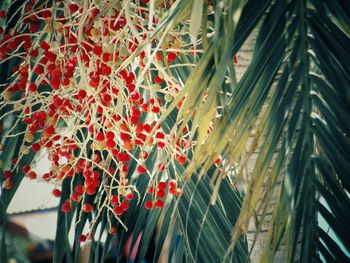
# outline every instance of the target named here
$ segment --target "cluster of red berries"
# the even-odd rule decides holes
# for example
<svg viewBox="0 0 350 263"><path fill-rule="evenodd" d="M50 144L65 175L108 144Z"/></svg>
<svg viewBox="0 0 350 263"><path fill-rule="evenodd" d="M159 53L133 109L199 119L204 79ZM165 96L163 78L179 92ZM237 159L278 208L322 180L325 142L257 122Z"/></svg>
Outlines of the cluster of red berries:
<svg viewBox="0 0 350 263"><path fill-rule="evenodd" d="M152 195L152 199L144 202L144 207L147 209L158 208L162 208L164 205L164 197L166 197L168 191L169 195L173 195L177 196L181 195L181 190L182 189L178 188L176 180L170 180L168 184L167 183L163 181L158 183L156 186L152 185L148 188L147 193L150 195Z"/></svg>
<svg viewBox="0 0 350 263"><path fill-rule="evenodd" d="M148 25L147 1L141 1L141 6L132 8L132 19L136 26L137 36L127 25L126 15L108 0L98 6L90 5L87 10L77 1L54 1L53 6L40 6L36 0L26 2L25 7L26 13L22 16L23 27L8 29L0 41L0 61L11 59L20 58L20 62L12 69L13 74L2 92L4 102L10 101L16 113L26 126L24 139L18 159L27 154L45 153L51 165L51 170L39 176L29 164L24 165L22 171L29 179L40 178L55 185L52 194L56 197L61 197L61 191L70 190L70 197L62 202L61 211L67 213L76 208L75 203L82 202L82 210L86 213L93 213L97 204L85 202L85 196L95 196L98 191L106 191L108 198L98 209L109 207L108 212L120 218L128 209L137 189L129 183L129 164L133 161L138 163L136 173L140 175L160 176L170 162L156 166L156 172L150 171L145 162L152 151L165 152L171 150L173 159L184 166L188 161L187 153L193 145L185 129L174 145L173 141L176 136L165 131L158 122L161 115L180 88L181 84L163 74L160 65L165 67L176 62L178 58L176 51L154 50L156 63L148 63L149 55L144 51L138 51L139 41L149 36ZM147 193L152 195L152 199L144 202L146 209L163 207L166 194L177 196L182 192L177 186L176 181L172 180L168 183L162 182L149 188ZM10 190L13 186L12 178L17 165L4 173L4 188ZM164 1L153 14L154 27L158 24L158 15L171 6L171 1ZM71 189L60 189L61 182L69 178L82 181ZM169 49L179 48L181 37L174 35L172 41L168 41ZM12 104L16 94L20 94L20 99ZM115 233L116 229L110 225L110 233ZM6 14L0 11L0 19L4 18ZM151 39L152 46L157 43L157 39ZM134 60L129 60L129 56L135 56ZM4 33L0 27L0 34Z"/></svg>

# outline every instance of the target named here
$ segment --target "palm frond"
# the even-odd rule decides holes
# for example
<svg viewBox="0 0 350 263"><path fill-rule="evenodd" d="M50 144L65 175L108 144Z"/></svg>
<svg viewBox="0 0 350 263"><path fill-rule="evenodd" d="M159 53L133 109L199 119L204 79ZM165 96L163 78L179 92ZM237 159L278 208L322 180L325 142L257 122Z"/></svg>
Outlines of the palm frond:
<svg viewBox="0 0 350 263"><path fill-rule="evenodd" d="M157 263L163 251L168 249L168 262L247 262L260 236L266 236L265 247L258 261L273 262L277 252L282 250L287 262L298 260L304 262L318 261L345 262L350 260L349 195L350 181L347 175L350 168L350 115L350 63L350 24L349 1L301 0L279 1L266 0L228 1L179 0L174 1L125 1L118 3L80 1L73 9L77 11L81 4L82 16L66 16L79 26L71 31L77 36L61 35L42 21L43 33L32 34L32 41L38 46L41 40L84 43L82 54L78 56L74 80L68 82L69 88L54 91L44 84L35 96L43 98L43 103L32 107L34 112L37 108L50 109L45 100L60 92L69 100L78 100L77 84L84 86L92 98L99 100L112 124L107 126L100 109L85 102L83 109L89 109L85 117L75 113L73 139L82 144L71 154L82 160L90 160L96 151L104 162L91 161L103 179L97 179L98 186L95 193L77 193L77 188L87 181L82 175L87 164L71 177L64 177L60 182L62 190L59 206L69 205L69 212L59 209L55 247L54 262L78 262L81 252L81 239L87 225L95 236L90 235L90 262L104 261L112 251L119 262L133 260L140 263L152 251L150 259ZM115 54L117 49L123 59L107 61L116 74L104 79L125 88L112 98L113 107L107 107L98 90L92 88L96 83L89 82L91 67L82 60L87 57L100 66L100 57L83 53L94 43L85 43L82 29L100 18L111 17L109 7L113 6L116 17L123 16L123 27L106 33L98 29L99 21L94 29L107 42L100 46ZM127 183L118 180L125 164L114 156L105 144L99 144L94 130L115 132L116 136L122 136L122 127L114 125L121 119L136 136L136 126L130 120L134 108L140 111L137 121L153 123L144 142L145 146L126 148L123 139L116 140L115 147L133 157L127 163ZM26 126L12 119L23 110L18 104L23 92L12 93L11 101L2 103L0 120L22 136L6 138L1 158L5 169L16 169L10 161L21 152ZM162 209L146 210L145 203L156 196L148 189L163 179L176 179L183 192L181 197L168 196ZM232 59L244 46L252 32L258 32L252 58L242 78L236 76ZM117 215L110 200L112 194L125 198L127 189L139 196L127 202L128 208L123 215ZM13 181L14 187L1 193L0 220L5 219L7 207L24 175L20 173ZM11 5L8 26L27 33L28 27L19 25L17 21L26 7L18 1ZM130 99L134 89L142 100L159 100L162 110L151 113ZM19 61L14 57L1 63L2 76L0 84L17 81L9 70ZM159 128L168 136L166 148L150 145ZM256 232L250 248L245 238L253 219ZM18 171L36 156L32 153L20 157ZM70 127L69 118L63 114L56 127ZM87 25L83 23L98 4L101 9ZM70 227L75 229L72 254L68 234ZM84 202L94 205L91 213L83 213ZM146 161L137 157L145 148L149 155ZM148 169L144 177L138 169L141 164ZM90 113L97 127L89 127L91 119L87 120ZM49 7L44 1L37 4L38 9ZM173 51L171 61L162 58ZM158 164L167 164L166 170L160 169ZM35 140L39 140L43 130L36 134ZM269 220L267 232L261 231ZM111 117L115 109L120 116ZM177 158L183 153L182 165ZM62 22L54 21L57 28ZM78 164L71 159L73 168ZM237 190L242 184L245 191ZM56 18L65 12L58 11ZM138 246L136 257L133 249Z"/></svg>

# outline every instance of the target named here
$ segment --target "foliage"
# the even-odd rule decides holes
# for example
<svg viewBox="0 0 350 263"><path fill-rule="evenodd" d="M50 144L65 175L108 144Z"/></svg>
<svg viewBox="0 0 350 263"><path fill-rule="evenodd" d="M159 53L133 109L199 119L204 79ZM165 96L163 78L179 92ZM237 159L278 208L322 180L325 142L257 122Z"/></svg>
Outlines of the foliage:
<svg viewBox="0 0 350 263"><path fill-rule="evenodd" d="M60 204L54 262L77 262L82 241L91 240L90 261L103 262L112 246L120 261L133 256L130 249L124 254L128 241L134 246L141 239L136 258L139 263L150 251L150 244L156 244L150 259L157 261L166 239L170 241L169 261L208 262L232 261L241 262L247 260L247 244L244 237L254 213L262 213L258 221L257 238L275 191L280 190L278 202L272 209L273 215L261 261L270 263L279 247L285 248L286 260L344 262L349 260L349 191L347 173L349 166L349 63L349 22L348 1L291 0L287 1L206 1L202 0L152 1L38 1L14 2L8 13L5 32L0 43L1 66L8 70L8 78L2 80L1 121L9 123L4 130L3 173L4 177L0 219L5 217L6 208L24 175L34 180L38 175L32 170L41 152L46 152L52 165L51 171L39 177L54 185L53 195L60 196ZM255 28L258 34L252 59L241 80L235 74L234 57ZM76 233L72 254L69 247L68 231L73 225ZM242 195L235 186L242 180L246 191ZM243 175L248 163L253 163L251 175Z"/></svg>
<svg viewBox="0 0 350 263"><path fill-rule="evenodd" d="M6 250L6 258L16 260L16 262L22 263L26 263L30 262L28 258L28 253L27 249L30 244L30 243L29 239L22 237L14 235L3 229L0 229L1 233L0 239L0 243L6 245L5 252ZM2 262L6 262L7 260L2 258ZM2 249L2 254L3 252L3 247ZM2 225L1 228L3 227Z"/></svg>

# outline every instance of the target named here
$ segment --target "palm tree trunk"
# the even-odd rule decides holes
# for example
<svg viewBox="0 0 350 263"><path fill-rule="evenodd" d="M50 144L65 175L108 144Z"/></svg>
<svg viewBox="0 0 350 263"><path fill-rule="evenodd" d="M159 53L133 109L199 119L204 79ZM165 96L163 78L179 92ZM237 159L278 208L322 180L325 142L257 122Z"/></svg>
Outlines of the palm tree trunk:
<svg viewBox="0 0 350 263"><path fill-rule="evenodd" d="M277 187L276 187L271 199L269 211L268 210L263 220L261 228L257 236L256 234L258 226L260 222L263 212L261 208L256 212L255 217L250 221L247 236L249 250L252 250L250 257L251 262L259 262L259 259L263 252L265 245L269 228L271 221L272 215L275 208L278 203L279 194L281 186L281 175L277 182ZM248 38L242 47L237 54L238 65L235 66L237 81L241 79L250 64L252 59L257 36L258 30L254 30ZM248 180L251 176L258 156L259 156L260 148L254 151L254 152L245 168L245 174ZM274 262L285 262L285 257L283 252L284 250L284 242L282 239L282 243L279 248L275 256ZM254 135L252 135L249 142L252 142ZM270 192L266 189L265 193ZM262 202L264 197L259 201ZM254 238L256 240L254 243Z"/></svg>

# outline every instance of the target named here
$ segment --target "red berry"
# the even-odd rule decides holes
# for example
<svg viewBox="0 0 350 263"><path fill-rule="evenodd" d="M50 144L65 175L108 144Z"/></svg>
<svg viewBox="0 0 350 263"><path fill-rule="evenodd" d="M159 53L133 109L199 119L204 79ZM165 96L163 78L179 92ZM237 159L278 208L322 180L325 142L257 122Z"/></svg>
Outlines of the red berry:
<svg viewBox="0 0 350 263"><path fill-rule="evenodd" d="M155 136L157 139L164 139L165 137L164 133L162 132L157 132Z"/></svg>
<svg viewBox="0 0 350 263"><path fill-rule="evenodd" d="M163 79L159 77L161 76L157 75L157 77L156 75L154 79L155 83L160 84L164 83L163 82Z"/></svg>
<svg viewBox="0 0 350 263"><path fill-rule="evenodd" d="M148 153L145 151L141 151L139 155L139 158L143 160L146 160L148 156Z"/></svg>
<svg viewBox="0 0 350 263"><path fill-rule="evenodd" d="M39 31L40 27L40 25L36 23L31 24L29 26L29 30L33 33L35 33Z"/></svg>
<svg viewBox="0 0 350 263"><path fill-rule="evenodd" d="M127 132L129 129L128 125L124 123L121 123L119 126L120 130L123 130L121 131Z"/></svg>
<svg viewBox="0 0 350 263"><path fill-rule="evenodd" d="M61 191L58 189L53 189L52 192L53 196L58 197L62 196L61 195Z"/></svg>
<svg viewBox="0 0 350 263"><path fill-rule="evenodd" d="M117 206L115 207L114 207L113 211L114 211L117 216L118 214L118 216L123 214L124 212L124 211L121 206Z"/></svg>
<svg viewBox="0 0 350 263"><path fill-rule="evenodd" d="M53 78L50 80L50 84L52 88L52 89L57 90L59 89L60 85L61 82L59 78Z"/></svg>
<svg viewBox="0 0 350 263"><path fill-rule="evenodd" d="M142 174L146 173L147 170L145 166L143 165L139 165L137 168L138 173Z"/></svg>
<svg viewBox="0 0 350 263"><path fill-rule="evenodd" d="M93 180L93 184L92 185L97 188L101 185L100 184L99 180ZM110 170L110 172L111 172L111 171Z"/></svg>
<svg viewBox="0 0 350 263"><path fill-rule="evenodd" d="M103 113L103 109L99 104L96 111L97 113L102 115Z"/></svg>
<svg viewBox="0 0 350 263"><path fill-rule="evenodd" d="M85 183L87 185L91 185L92 183L92 178L90 178L92 174L92 171L90 169L86 168L83 170L83 177L85 177L86 178Z"/></svg>
<svg viewBox="0 0 350 263"><path fill-rule="evenodd" d="M155 190L154 187L155 186L150 186L147 191L148 194L153 194Z"/></svg>
<svg viewBox="0 0 350 263"><path fill-rule="evenodd" d="M40 149L41 148L40 143L33 143L32 145L32 149L34 152L38 152Z"/></svg>
<svg viewBox="0 0 350 263"><path fill-rule="evenodd" d="M139 120L139 117L135 116L131 116L130 120L131 124L135 125L138 124Z"/></svg>
<svg viewBox="0 0 350 263"><path fill-rule="evenodd" d="M83 211L89 213L87 212L91 212L93 210L93 206L91 204L87 203L83 204Z"/></svg>
<svg viewBox="0 0 350 263"><path fill-rule="evenodd" d="M162 208L164 206L164 202L162 200L158 200L156 201L154 206L157 208Z"/></svg>
<svg viewBox="0 0 350 263"><path fill-rule="evenodd" d="M47 135L53 135L55 132L55 128L51 125L47 127L44 131Z"/></svg>
<svg viewBox="0 0 350 263"><path fill-rule="evenodd" d="M144 126L144 130L148 133L150 133L152 131L152 127L148 124L145 124Z"/></svg>
<svg viewBox="0 0 350 263"><path fill-rule="evenodd" d="M82 194L84 191L84 186L82 184L78 184L75 188L75 189L78 194Z"/></svg>
<svg viewBox="0 0 350 263"><path fill-rule="evenodd" d="M159 182L158 187L158 189L163 190L165 190L167 186L166 182Z"/></svg>
<svg viewBox="0 0 350 263"><path fill-rule="evenodd" d="M116 205L118 203L119 199L117 195L112 195L110 199L112 205Z"/></svg>
<svg viewBox="0 0 350 263"><path fill-rule="evenodd" d="M50 51L46 51L45 53L45 57L49 60L47 61L54 62L55 62L57 57L58 56L54 53Z"/></svg>
<svg viewBox="0 0 350 263"><path fill-rule="evenodd" d="M29 172L27 173L27 177L31 180L32 180L36 179L37 175L34 171Z"/></svg>
<svg viewBox="0 0 350 263"><path fill-rule="evenodd" d="M158 141L160 142L157 142L157 146L162 149L166 146L166 143L162 141Z"/></svg>
<svg viewBox="0 0 350 263"><path fill-rule="evenodd" d="M107 139L107 140L110 139L108 140L113 140L115 136L114 132L110 131L108 131L105 136Z"/></svg>
<svg viewBox="0 0 350 263"><path fill-rule="evenodd" d="M30 83L28 87L28 90L32 92L36 92L37 90L37 85L34 83Z"/></svg>
<svg viewBox="0 0 350 263"><path fill-rule="evenodd" d="M2 19L6 18L6 12L4 10L0 10L0 19Z"/></svg>
<svg viewBox="0 0 350 263"><path fill-rule="evenodd" d="M149 200L144 203L144 207L147 209L149 209L153 208L153 202Z"/></svg>
<svg viewBox="0 0 350 263"><path fill-rule="evenodd" d="M165 195L165 191L163 190L159 190L157 193L157 197L159 198L163 198Z"/></svg>
<svg viewBox="0 0 350 263"><path fill-rule="evenodd" d="M24 120L24 122L27 126L28 125L32 123L32 119L28 117L27 116Z"/></svg>
<svg viewBox="0 0 350 263"><path fill-rule="evenodd" d="M183 194L183 190L179 188L176 189L176 194L174 195L178 196L181 196Z"/></svg>
<svg viewBox="0 0 350 263"><path fill-rule="evenodd" d="M28 173L29 172L31 168L30 165L24 165L22 169L23 174L24 173Z"/></svg>
<svg viewBox="0 0 350 263"><path fill-rule="evenodd" d="M71 199L75 202L79 202L80 200L81 195L79 193L75 192L73 194L72 192Z"/></svg>
<svg viewBox="0 0 350 263"><path fill-rule="evenodd" d="M38 66L34 68L34 72L38 75L42 74L44 71L44 67L43 67L40 65L38 65Z"/></svg>
<svg viewBox="0 0 350 263"><path fill-rule="evenodd" d="M12 172L9 170L5 170L7 171L4 171L3 177L6 179L10 179L12 176Z"/></svg>
<svg viewBox="0 0 350 263"><path fill-rule="evenodd" d="M122 167L122 172L127 173L128 173L128 166L124 164Z"/></svg>
<svg viewBox="0 0 350 263"><path fill-rule="evenodd" d="M52 13L51 10L42 10L40 14L42 18L47 18L52 17Z"/></svg>
<svg viewBox="0 0 350 263"><path fill-rule="evenodd" d="M160 112L160 108L156 106L152 106L151 112L152 111L154 113L159 113Z"/></svg>
<svg viewBox="0 0 350 263"><path fill-rule="evenodd" d="M63 101L61 98L57 97L56 97L53 102L54 106L59 107L62 105Z"/></svg>
<svg viewBox="0 0 350 263"><path fill-rule="evenodd" d="M121 132L120 135L121 140L125 142L125 141L129 141L131 137L130 136L128 133Z"/></svg>
<svg viewBox="0 0 350 263"><path fill-rule="evenodd" d="M71 204L69 200L66 200L61 207L61 211L65 213L68 213L71 209Z"/></svg>
<svg viewBox="0 0 350 263"><path fill-rule="evenodd" d="M37 57L38 57L39 53L38 49L32 49L29 54L32 58Z"/></svg>
<svg viewBox="0 0 350 263"><path fill-rule="evenodd" d="M18 159L17 158L13 158L12 161L12 165L16 166L18 162Z"/></svg>
<svg viewBox="0 0 350 263"><path fill-rule="evenodd" d="M128 200L132 200L134 197L133 193L131 191L130 193L126 194L125 198Z"/></svg>
<svg viewBox="0 0 350 263"><path fill-rule="evenodd" d="M138 100L140 97L140 93L135 91L131 93L130 92L129 98L131 102L133 102L138 101Z"/></svg>
<svg viewBox="0 0 350 263"><path fill-rule="evenodd" d="M111 152L112 156L117 157L119 153L120 152L116 149L111 149Z"/></svg>
<svg viewBox="0 0 350 263"><path fill-rule="evenodd" d="M117 228L113 226L111 226L109 230L109 234L114 235L117 233Z"/></svg>
<svg viewBox="0 0 350 263"><path fill-rule="evenodd" d="M123 211L127 211L129 209L129 205L128 202L124 201L122 203L121 201L120 207L121 207Z"/></svg>
<svg viewBox="0 0 350 263"><path fill-rule="evenodd" d="M161 61L163 58L163 56L161 52L157 52L155 57L156 61Z"/></svg>
<svg viewBox="0 0 350 263"><path fill-rule="evenodd" d="M117 160L120 162L128 162L130 160L130 156L126 153L119 153L117 157Z"/></svg>
<svg viewBox="0 0 350 263"><path fill-rule="evenodd" d="M94 45L93 49L93 53L97 56L100 56L102 53L102 47L97 45Z"/></svg>
<svg viewBox="0 0 350 263"><path fill-rule="evenodd" d="M163 171L167 170L166 169L166 165L162 163L158 163L160 164L157 164L157 169L162 172Z"/></svg>
<svg viewBox="0 0 350 263"><path fill-rule="evenodd" d="M175 187L170 187L169 189L169 193L172 195L176 195L177 193L177 188Z"/></svg>
<svg viewBox="0 0 350 263"><path fill-rule="evenodd" d="M111 149L115 147L116 145L115 141L113 139L111 140L110 138L108 141L107 139L106 146L107 148Z"/></svg>
<svg viewBox="0 0 350 263"><path fill-rule="evenodd" d="M44 50L46 51L50 49L50 44L48 42L44 41L43 40L40 44L40 47Z"/></svg>
<svg viewBox="0 0 350 263"><path fill-rule="evenodd" d="M77 10L78 12L79 6L73 3L68 6L68 7L71 13L75 13Z"/></svg>
<svg viewBox="0 0 350 263"><path fill-rule="evenodd" d="M177 183L176 180L173 179L169 181L169 187L172 188L176 188L177 187Z"/></svg>
<svg viewBox="0 0 350 263"><path fill-rule="evenodd" d="M180 155L177 157L177 161L181 164L183 165L184 164L187 162L187 158L184 156Z"/></svg>
<svg viewBox="0 0 350 263"><path fill-rule="evenodd" d="M238 61L237 56L234 56L233 58L233 62L236 66L238 63Z"/></svg>
<svg viewBox="0 0 350 263"><path fill-rule="evenodd" d="M145 103L146 104L142 104L141 107L143 112L148 112L149 106L149 104Z"/></svg>
<svg viewBox="0 0 350 263"><path fill-rule="evenodd" d="M68 64L67 62L66 69L69 71L73 71L75 68L75 64L70 62Z"/></svg>
<svg viewBox="0 0 350 263"><path fill-rule="evenodd" d="M136 129L136 133L142 133L144 129L143 126L143 124L141 123L139 124L137 124Z"/></svg>
<svg viewBox="0 0 350 263"><path fill-rule="evenodd" d="M96 140L99 141L104 141L105 140L105 136L104 133L100 132L98 132L96 136Z"/></svg>
<svg viewBox="0 0 350 263"><path fill-rule="evenodd" d="M85 242L87 238L86 237L84 234L81 234L78 239L79 239L80 242Z"/></svg>
<svg viewBox="0 0 350 263"><path fill-rule="evenodd" d="M51 73L52 77L55 78L61 78L62 74L62 70L58 68L59 69L54 69Z"/></svg>
<svg viewBox="0 0 350 263"><path fill-rule="evenodd" d="M95 170L93 172L92 178L96 180L100 177L100 175L99 171Z"/></svg>
<svg viewBox="0 0 350 263"><path fill-rule="evenodd" d="M220 155L215 161L215 164L219 164L221 162L222 158Z"/></svg>
<svg viewBox="0 0 350 263"><path fill-rule="evenodd" d="M8 189L8 190L14 187L12 186L14 185L12 180L8 179L4 182L4 189Z"/></svg>
<svg viewBox="0 0 350 263"><path fill-rule="evenodd" d="M177 56L175 53L171 52L169 52L167 56L168 61L171 62L175 60Z"/></svg>
<svg viewBox="0 0 350 263"><path fill-rule="evenodd" d="M111 67L107 66L104 66L102 69L102 75L109 76L111 73L112 72Z"/></svg>
<svg viewBox="0 0 350 263"><path fill-rule="evenodd" d="M92 195L96 193L96 189L95 186L91 185L90 185L86 188L86 192L88 195Z"/></svg>

